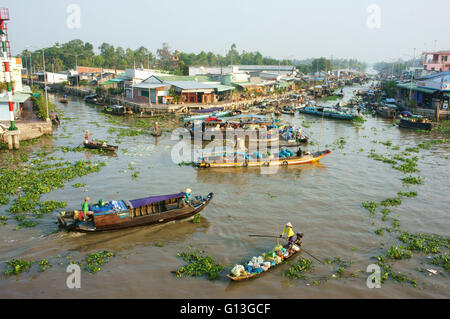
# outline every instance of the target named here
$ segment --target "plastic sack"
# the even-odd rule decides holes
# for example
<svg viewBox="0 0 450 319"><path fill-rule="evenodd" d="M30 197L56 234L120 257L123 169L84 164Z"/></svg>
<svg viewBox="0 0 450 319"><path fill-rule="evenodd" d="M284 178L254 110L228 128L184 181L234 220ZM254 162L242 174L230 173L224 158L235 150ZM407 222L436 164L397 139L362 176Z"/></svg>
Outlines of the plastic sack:
<svg viewBox="0 0 450 319"><path fill-rule="evenodd" d="M258 256L257 261L260 265L262 263L264 262L264 258L262 256Z"/></svg>
<svg viewBox="0 0 450 319"><path fill-rule="evenodd" d="M241 276L242 273L246 271L245 270L244 266L240 265L236 265L232 268L231 273L234 277L238 277Z"/></svg>
<svg viewBox="0 0 450 319"><path fill-rule="evenodd" d="M294 251L299 251L300 249L297 245L293 245L292 248Z"/></svg>
<svg viewBox="0 0 450 319"><path fill-rule="evenodd" d="M267 261L263 263L264 267L269 268L271 267L271 263Z"/></svg>
<svg viewBox="0 0 450 319"><path fill-rule="evenodd" d="M254 273L261 273L264 271L260 268L256 268L254 271Z"/></svg>
<svg viewBox="0 0 450 319"><path fill-rule="evenodd" d="M263 266L260 268L264 271L262 272L265 272L270 268Z"/></svg>
<svg viewBox="0 0 450 319"><path fill-rule="evenodd" d="M275 258L275 263L278 264L282 262L282 259L278 256L276 257Z"/></svg>

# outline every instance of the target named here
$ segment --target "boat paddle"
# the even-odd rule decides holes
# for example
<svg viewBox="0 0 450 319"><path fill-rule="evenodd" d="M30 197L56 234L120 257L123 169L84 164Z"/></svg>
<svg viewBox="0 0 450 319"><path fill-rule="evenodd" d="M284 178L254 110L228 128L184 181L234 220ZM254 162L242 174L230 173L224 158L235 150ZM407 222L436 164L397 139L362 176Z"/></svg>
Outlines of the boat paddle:
<svg viewBox="0 0 450 319"><path fill-rule="evenodd" d="M279 236L267 235L247 235L250 237L254 237L271 238L275 238L279 239L280 237ZM314 256L303 248L302 247L302 251L303 251L309 255L313 258L317 260L320 263L322 263L319 259ZM281 238L282 238L286 240L287 240L286 238L282 237Z"/></svg>

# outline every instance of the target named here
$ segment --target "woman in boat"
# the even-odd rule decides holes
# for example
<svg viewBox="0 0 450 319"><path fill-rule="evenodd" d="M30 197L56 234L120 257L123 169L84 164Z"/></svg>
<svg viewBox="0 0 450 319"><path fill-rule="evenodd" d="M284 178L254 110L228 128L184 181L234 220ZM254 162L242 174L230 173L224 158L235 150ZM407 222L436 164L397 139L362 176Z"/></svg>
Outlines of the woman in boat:
<svg viewBox="0 0 450 319"><path fill-rule="evenodd" d="M288 222L284 228L282 234L280 236L281 239L285 233L286 234L288 238L288 243L290 247L293 243L295 233L294 232L292 228L293 227L291 223L292 222Z"/></svg>
<svg viewBox="0 0 450 319"><path fill-rule="evenodd" d="M89 144L89 132L87 129L85 132L85 139L84 143L87 144Z"/></svg>

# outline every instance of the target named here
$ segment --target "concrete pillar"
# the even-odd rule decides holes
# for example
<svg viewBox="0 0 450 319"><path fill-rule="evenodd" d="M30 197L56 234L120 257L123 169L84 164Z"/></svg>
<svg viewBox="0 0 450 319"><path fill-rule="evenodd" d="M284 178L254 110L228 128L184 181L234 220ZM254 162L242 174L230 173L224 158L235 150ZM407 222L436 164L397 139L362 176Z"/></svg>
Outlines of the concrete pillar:
<svg viewBox="0 0 450 319"><path fill-rule="evenodd" d="M8 145L9 150L17 149L18 150L20 146L19 137L20 132L17 130L13 131L8 131L6 134Z"/></svg>

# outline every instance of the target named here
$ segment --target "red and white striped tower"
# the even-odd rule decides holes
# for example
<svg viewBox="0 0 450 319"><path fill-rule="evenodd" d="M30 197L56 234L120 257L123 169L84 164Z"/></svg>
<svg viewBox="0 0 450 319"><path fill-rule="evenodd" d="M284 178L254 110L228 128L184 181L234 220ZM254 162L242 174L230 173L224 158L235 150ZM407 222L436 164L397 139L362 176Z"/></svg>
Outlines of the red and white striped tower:
<svg viewBox="0 0 450 319"><path fill-rule="evenodd" d="M5 79L7 90L9 108L10 116L10 124L9 131L17 130L17 127L15 126L14 119L13 94L11 82L11 72L9 63L10 59L9 46L9 42L7 36L7 32L6 23L9 19L9 10L6 8L0 8L0 33L2 44L2 49Z"/></svg>

